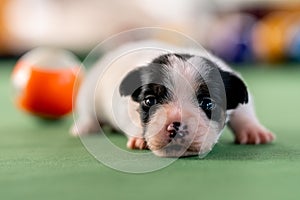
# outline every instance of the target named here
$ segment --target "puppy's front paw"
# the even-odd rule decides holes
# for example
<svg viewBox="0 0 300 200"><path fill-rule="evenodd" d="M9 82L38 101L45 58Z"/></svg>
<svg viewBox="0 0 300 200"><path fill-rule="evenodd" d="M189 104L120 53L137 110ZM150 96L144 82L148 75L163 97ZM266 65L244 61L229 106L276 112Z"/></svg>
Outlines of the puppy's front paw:
<svg viewBox="0 0 300 200"><path fill-rule="evenodd" d="M266 129L266 128L259 124L253 123L248 123L250 124L245 124L237 130L235 132L235 143L240 144L264 144L272 142L274 139L275 141L275 135L270 131Z"/></svg>
<svg viewBox="0 0 300 200"><path fill-rule="evenodd" d="M127 148L132 149L140 149L140 150L144 149L148 149L146 141L142 138L134 137L132 137L128 139L127 144Z"/></svg>

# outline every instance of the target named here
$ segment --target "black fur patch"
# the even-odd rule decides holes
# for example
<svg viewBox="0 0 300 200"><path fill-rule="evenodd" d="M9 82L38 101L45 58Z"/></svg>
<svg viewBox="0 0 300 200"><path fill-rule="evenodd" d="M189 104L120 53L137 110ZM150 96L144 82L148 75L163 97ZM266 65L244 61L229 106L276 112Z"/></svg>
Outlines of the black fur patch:
<svg viewBox="0 0 300 200"><path fill-rule="evenodd" d="M225 95L226 101L226 110L234 109L240 104L248 103L248 93L247 88L244 82L236 75L231 72L224 71L220 68L213 62L206 58L202 58L203 62L200 67L205 67L209 73L206 73L205 78L199 73L199 82L205 84L198 89L203 93L208 96L214 99L219 105L223 105L224 99L221 98L222 96L220 88L224 87L226 96ZM220 80L221 77L222 83Z"/></svg>
<svg viewBox="0 0 300 200"><path fill-rule="evenodd" d="M164 87L163 81L167 79L165 76L163 69L166 66L162 66L162 64L155 63L151 63L145 67L141 67L131 72L125 77L121 83L119 90L122 96L126 96L130 95L132 99L140 104L139 113L140 111L140 118L144 125L148 122L152 114L154 114L157 108L162 104L166 103L167 101L171 101L171 94L165 86ZM143 102L148 95L155 96L158 103L150 108L144 105Z"/></svg>
<svg viewBox="0 0 300 200"><path fill-rule="evenodd" d="M197 64L200 66L196 66L194 67L199 67L199 70L197 76L197 82L199 86L197 91L196 92L196 96L200 107L201 104L204 99L211 99L218 105L212 110L207 110L203 109L203 110L208 118L214 121L220 122L224 121L223 120L222 110L224 112L226 109L225 100L226 96L225 94L225 90L223 90L219 88L224 88L222 79L219 73L217 65L205 58L201 57L200 56Z"/></svg>
<svg viewBox="0 0 300 200"><path fill-rule="evenodd" d="M224 71L220 69L221 70L219 70L224 83L226 94L227 105L227 109L235 109L239 104L243 104L248 103L248 93L247 88L244 82L237 76L229 72Z"/></svg>
<svg viewBox="0 0 300 200"><path fill-rule="evenodd" d="M143 123L144 124L148 123L150 118L155 112L159 107L159 106L168 102L169 101L171 101L171 97L170 94L165 86L157 84L149 84L142 86L141 92L138 99L138 102L140 102L140 116L141 120ZM144 104L143 102L146 97L151 95L155 97L157 101L157 104L153 106L149 107L145 105Z"/></svg>
<svg viewBox="0 0 300 200"><path fill-rule="evenodd" d="M192 57L192 55L188 54L166 54L162 55L156 58L151 62L154 63L162 65L167 65L171 64L169 62L169 57L171 56L175 56L180 59L184 61L185 61Z"/></svg>
<svg viewBox="0 0 300 200"><path fill-rule="evenodd" d="M126 75L126 76L122 81L119 88L119 92L121 96L128 96L130 95L134 101L137 101L137 98L141 91L143 70L144 71L146 71L147 70L143 67L137 69L132 71Z"/></svg>

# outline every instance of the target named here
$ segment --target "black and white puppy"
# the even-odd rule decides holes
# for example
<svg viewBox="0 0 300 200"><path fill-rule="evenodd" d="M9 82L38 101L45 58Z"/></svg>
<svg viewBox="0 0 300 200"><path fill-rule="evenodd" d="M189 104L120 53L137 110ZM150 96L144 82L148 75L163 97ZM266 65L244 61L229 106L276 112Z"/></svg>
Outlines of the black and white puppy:
<svg viewBox="0 0 300 200"><path fill-rule="evenodd" d="M100 124L106 124L126 134L128 138L127 147L133 149L151 149L155 155L166 157L176 157L194 155L206 155L217 142L226 123L228 123L235 136L236 143L245 144L264 144L273 141L275 136L263 126L259 122L255 114L251 97L244 82L240 76L219 59L204 50L194 49L183 49L152 41L148 41L125 45L103 56L101 60L90 70L80 89L77 99L76 107L78 116L71 130L72 135L80 135L100 131Z"/></svg>

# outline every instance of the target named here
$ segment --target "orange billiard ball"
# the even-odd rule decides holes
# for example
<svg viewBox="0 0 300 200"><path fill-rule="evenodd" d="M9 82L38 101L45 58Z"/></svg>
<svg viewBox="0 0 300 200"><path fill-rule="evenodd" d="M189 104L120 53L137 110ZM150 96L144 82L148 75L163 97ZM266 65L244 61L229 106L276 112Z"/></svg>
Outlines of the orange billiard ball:
<svg viewBox="0 0 300 200"><path fill-rule="evenodd" d="M83 73L80 62L72 53L61 49L43 47L32 50L20 58L15 67L12 73L12 83L16 92L15 101L18 107L30 113L41 117L50 118L60 118L72 112L73 104L73 97L76 97L78 87L83 77Z"/></svg>

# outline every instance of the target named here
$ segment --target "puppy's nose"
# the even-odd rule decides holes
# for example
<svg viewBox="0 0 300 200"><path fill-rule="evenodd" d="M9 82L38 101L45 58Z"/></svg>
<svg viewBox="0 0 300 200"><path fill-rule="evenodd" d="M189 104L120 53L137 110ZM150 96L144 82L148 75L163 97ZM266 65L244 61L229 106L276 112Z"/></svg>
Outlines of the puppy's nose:
<svg viewBox="0 0 300 200"><path fill-rule="evenodd" d="M168 133L169 131L169 136L170 138L174 138L176 136L180 126L181 126L181 123L179 122L175 122L171 123L167 128Z"/></svg>

